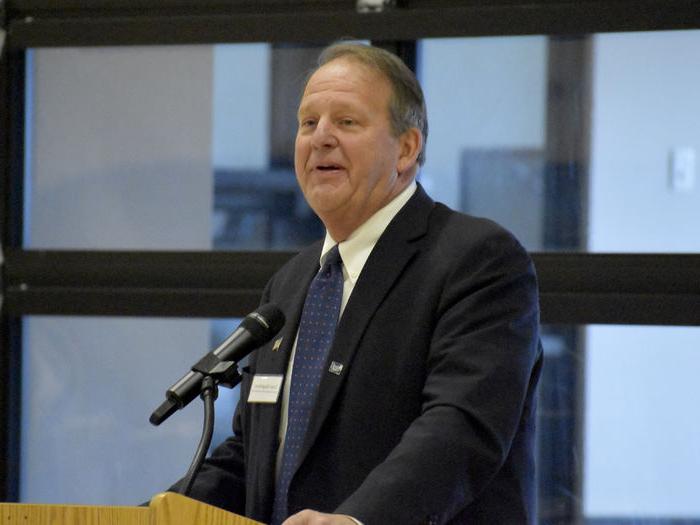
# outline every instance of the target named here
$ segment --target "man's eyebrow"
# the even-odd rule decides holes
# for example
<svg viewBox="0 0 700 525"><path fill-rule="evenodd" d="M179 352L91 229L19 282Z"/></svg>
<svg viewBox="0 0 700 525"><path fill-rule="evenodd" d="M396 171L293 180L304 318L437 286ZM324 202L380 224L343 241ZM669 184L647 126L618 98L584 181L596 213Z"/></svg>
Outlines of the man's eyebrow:
<svg viewBox="0 0 700 525"><path fill-rule="evenodd" d="M304 112L308 112L309 110L309 106L308 102L306 103L303 102L299 104L297 111L297 116L298 116Z"/></svg>
<svg viewBox="0 0 700 525"><path fill-rule="evenodd" d="M334 114L347 112L359 118L360 117L367 112L367 109L361 105L348 101L340 100L336 100L332 102L330 110ZM313 100L311 103L303 102L300 104L296 113L297 120L300 120L302 116L315 113Z"/></svg>
<svg viewBox="0 0 700 525"><path fill-rule="evenodd" d="M363 109L363 105L348 101L339 101L334 101L330 104L330 108L331 112L346 111L360 111ZM313 103L311 104L304 104L299 106L297 113L300 113L306 110L308 111L309 107L313 108Z"/></svg>

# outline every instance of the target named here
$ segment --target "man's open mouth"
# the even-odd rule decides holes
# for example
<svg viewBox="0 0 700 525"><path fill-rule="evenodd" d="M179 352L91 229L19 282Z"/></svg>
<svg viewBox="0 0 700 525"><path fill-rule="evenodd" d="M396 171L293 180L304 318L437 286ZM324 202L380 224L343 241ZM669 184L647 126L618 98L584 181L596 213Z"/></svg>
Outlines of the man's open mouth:
<svg viewBox="0 0 700 525"><path fill-rule="evenodd" d="M331 164L321 164L316 166L316 170L317 169L321 171L331 171L343 169L341 165L335 164L329 163Z"/></svg>

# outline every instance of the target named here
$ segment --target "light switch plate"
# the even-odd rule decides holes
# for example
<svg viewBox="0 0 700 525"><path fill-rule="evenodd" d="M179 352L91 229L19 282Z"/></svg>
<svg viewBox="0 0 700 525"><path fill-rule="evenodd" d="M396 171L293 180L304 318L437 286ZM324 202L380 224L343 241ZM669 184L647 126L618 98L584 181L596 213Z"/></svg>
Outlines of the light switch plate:
<svg viewBox="0 0 700 525"><path fill-rule="evenodd" d="M683 192L691 191L695 187L696 171L696 152L694 148L690 147L678 147L671 150L669 180L670 186L674 191Z"/></svg>

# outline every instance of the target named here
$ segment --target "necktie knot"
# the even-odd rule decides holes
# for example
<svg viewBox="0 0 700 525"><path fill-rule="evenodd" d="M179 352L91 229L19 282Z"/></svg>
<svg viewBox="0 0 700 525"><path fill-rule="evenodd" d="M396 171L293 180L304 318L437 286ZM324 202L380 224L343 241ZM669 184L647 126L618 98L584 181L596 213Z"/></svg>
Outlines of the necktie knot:
<svg viewBox="0 0 700 525"><path fill-rule="evenodd" d="M327 254L324 261L321 273L327 277L333 274L338 271L342 272L342 260L337 243Z"/></svg>

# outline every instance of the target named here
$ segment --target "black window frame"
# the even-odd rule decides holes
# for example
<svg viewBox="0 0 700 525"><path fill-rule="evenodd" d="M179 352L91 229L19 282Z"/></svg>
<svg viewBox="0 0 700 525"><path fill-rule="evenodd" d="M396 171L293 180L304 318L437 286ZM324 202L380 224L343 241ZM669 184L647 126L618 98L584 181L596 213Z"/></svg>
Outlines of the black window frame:
<svg viewBox="0 0 700 525"><path fill-rule="evenodd" d="M700 4L695 0L516 1L498 0L407 0L373 13L358 13L354 1L292 0L120 0L17 0L0 3L0 22L6 34L0 60L0 125L3 131L0 146L0 231L2 235L2 308L0 346L0 453L7 461L0 463L0 501L18 500L21 378L21 317L27 315L98 315L209 317L243 316L255 307L267 279L293 252L186 252L26 250L22 248L23 187L24 51L33 47L188 44L251 42L320 42L346 36L372 40L400 52L410 62L415 55L415 40L422 38L523 35L577 35L606 32L700 29ZM540 281L543 323L580 325L581 323L700 326L700 254L612 254L533 252Z"/></svg>

